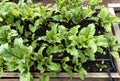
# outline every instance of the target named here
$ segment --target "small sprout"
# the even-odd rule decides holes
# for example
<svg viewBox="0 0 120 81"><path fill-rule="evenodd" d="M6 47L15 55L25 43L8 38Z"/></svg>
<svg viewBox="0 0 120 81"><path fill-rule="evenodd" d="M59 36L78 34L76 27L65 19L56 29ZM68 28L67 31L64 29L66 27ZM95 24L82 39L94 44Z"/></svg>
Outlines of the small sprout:
<svg viewBox="0 0 120 81"><path fill-rule="evenodd" d="M99 64L97 63L96 65L99 69L100 72L104 70L103 69L107 68L107 66L104 61L100 61L102 62Z"/></svg>

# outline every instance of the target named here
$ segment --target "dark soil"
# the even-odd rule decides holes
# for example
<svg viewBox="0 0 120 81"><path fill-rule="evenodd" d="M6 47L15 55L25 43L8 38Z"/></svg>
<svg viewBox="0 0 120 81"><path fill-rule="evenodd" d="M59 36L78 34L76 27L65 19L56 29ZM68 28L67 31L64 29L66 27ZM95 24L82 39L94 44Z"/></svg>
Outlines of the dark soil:
<svg viewBox="0 0 120 81"><path fill-rule="evenodd" d="M116 16L120 17L120 11L115 11Z"/></svg>
<svg viewBox="0 0 120 81"><path fill-rule="evenodd" d="M101 64L101 61L89 61L85 63L84 62L83 67L89 72L100 72L100 69L100 68L95 65L97 64ZM105 61L105 65L107 65L107 67L112 67L111 62L109 61ZM107 68L104 68L101 72L107 72Z"/></svg>

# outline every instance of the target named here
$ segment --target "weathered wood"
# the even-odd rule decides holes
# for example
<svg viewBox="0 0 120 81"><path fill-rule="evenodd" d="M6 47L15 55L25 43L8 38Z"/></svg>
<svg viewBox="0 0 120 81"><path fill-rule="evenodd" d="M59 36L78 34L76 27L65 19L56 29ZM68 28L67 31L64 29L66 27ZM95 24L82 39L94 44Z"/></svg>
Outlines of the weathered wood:
<svg viewBox="0 0 120 81"><path fill-rule="evenodd" d="M109 78L108 74L106 73L87 73L89 74L85 75L85 78ZM18 78L19 77L19 73L17 72L7 72L3 73L3 77L2 75L3 79L5 77L10 78L15 77L13 78ZM59 73L57 77L58 78L68 78L69 77L68 73ZM120 77L119 73L111 73L111 76L114 78L120 78ZM41 74L37 72L33 72L32 74L35 78L39 78ZM74 73L73 77L75 78L79 78L78 73ZM46 75L51 75L49 73L46 73ZM52 77L53 76L51 76L51 77Z"/></svg>
<svg viewBox="0 0 120 81"><path fill-rule="evenodd" d="M110 0L111 3L120 3L120 0Z"/></svg>
<svg viewBox="0 0 120 81"><path fill-rule="evenodd" d="M118 39L118 43L120 43L120 29L118 24L114 23L113 24L112 28L113 26L112 30L113 28L113 34L116 35ZM108 8L111 15L115 16L114 6L113 8L111 7ZM108 6L110 5L109 3Z"/></svg>
<svg viewBox="0 0 120 81"><path fill-rule="evenodd" d="M114 3L112 4L108 4L108 7L111 8L119 8L120 7L120 3Z"/></svg>
<svg viewBox="0 0 120 81"><path fill-rule="evenodd" d="M120 3L115 3L111 4L108 4L109 9L110 8L114 8L114 10L120 10Z"/></svg>
<svg viewBox="0 0 120 81"><path fill-rule="evenodd" d="M97 81L108 81L109 76L108 75L107 73L89 73L86 75L85 76L86 79L83 81L96 81L96 77L97 79ZM53 78L52 76L50 81L82 81L80 80L79 79L78 73L74 73L74 79L70 80L72 79L68 78L70 76L66 73L58 73L60 74L56 77L58 78ZM0 81L19 81L19 73L17 72L4 72L2 77L4 78L0 79ZM117 72L111 73L112 78L117 78L117 81L120 81L120 73L119 75L120 71L120 59L115 59L115 63L117 70ZM118 43L120 43L120 30L118 24L114 23L113 26L113 31L114 33L113 34L117 36L118 36ZM120 7L120 4L117 4L116 6L112 4L113 5L109 4L108 7L109 5L109 10L111 14L111 15L115 15L115 10L119 10L118 9L120 10L120 8L117 7ZM35 72L31 74L36 78L40 78L39 77L41 74L37 72L35 73ZM47 73L45 74L49 75L51 74ZM38 79L35 79L35 81L38 81ZM112 33L111 34L112 36Z"/></svg>
<svg viewBox="0 0 120 81"><path fill-rule="evenodd" d="M115 14L116 16L115 11L119 10L120 12L120 3L115 3L117 4L108 4L108 7L110 8L108 8L111 15L115 16ZM120 29L118 24L114 23L113 24L113 29L112 27L113 31L113 33L116 37L117 35L118 41L119 44L120 42ZM115 64L117 68L117 70L119 73L120 75L120 58L116 59L115 60Z"/></svg>
<svg viewBox="0 0 120 81"><path fill-rule="evenodd" d="M108 79L93 79L89 78L84 80L76 79L72 78L74 79L66 78L51 78L50 81L108 81ZM0 79L0 81L19 81L19 79ZM40 81L37 79L37 78L33 80L35 81Z"/></svg>
<svg viewBox="0 0 120 81"><path fill-rule="evenodd" d="M110 0L103 0L101 4L100 2L100 5L108 6L108 3L111 3Z"/></svg>

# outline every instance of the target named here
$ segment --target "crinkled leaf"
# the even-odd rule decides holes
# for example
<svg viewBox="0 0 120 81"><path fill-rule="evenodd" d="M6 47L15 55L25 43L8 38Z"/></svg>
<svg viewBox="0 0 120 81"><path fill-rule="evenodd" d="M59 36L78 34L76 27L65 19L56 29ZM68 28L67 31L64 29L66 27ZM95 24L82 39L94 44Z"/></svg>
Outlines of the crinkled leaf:
<svg viewBox="0 0 120 81"><path fill-rule="evenodd" d="M102 35L96 37L96 42L97 46L108 47L108 40Z"/></svg>
<svg viewBox="0 0 120 81"><path fill-rule="evenodd" d="M0 44L4 44L10 42L12 37L15 36L19 35L18 34L16 30L10 29L10 26L9 25L5 25L5 26L0 27Z"/></svg>
<svg viewBox="0 0 120 81"><path fill-rule="evenodd" d="M67 48L66 51L77 58L78 58L79 54L78 56L78 50L74 47L70 47L72 48Z"/></svg>
<svg viewBox="0 0 120 81"><path fill-rule="evenodd" d="M15 38L14 45L15 46L21 48L23 47L23 42L22 38L17 38L16 40Z"/></svg>
<svg viewBox="0 0 120 81"><path fill-rule="evenodd" d="M82 29L79 34L82 35L83 35L87 38L89 38L93 37L93 36L95 32L95 25L93 24L89 24L88 27Z"/></svg>
<svg viewBox="0 0 120 81"><path fill-rule="evenodd" d="M98 18L99 17L103 20L105 20L109 13L107 8L103 8L99 11L101 12L98 14Z"/></svg>
<svg viewBox="0 0 120 81"><path fill-rule="evenodd" d="M59 53L64 52L64 48L65 49L63 45L61 44L57 45L51 46L48 47L46 52L49 54L55 53Z"/></svg>
<svg viewBox="0 0 120 81"><path fill-rule="evenodd" d="M87 49L84 51L87 56L89 56L90 60L93 60L94 62L95 58L95 52L94 54L92 50L88 48L89 49Z"/></svg>
<svg viewBox="0 0 120 81"><path fill-rule="evenodd" d="M95 39L92 39L88 40L88 45L91 49L91 50L94 54L97 50L97 46L95 42Z"/></svg>
<svg viewBox="0 0 120 81"><path fill-rule="evenodd" d="M47 66L47 67L50 71L57 72L61 71L61 68L59 64L51 62L50 65Z"/></svg>
<svg viewBox="0 0 120 81"><path fill-rule="evenodd" d="M83 9L82 16L83 20L84 19L88 17L91 17L94 12L90 9L85 9L84 11Z"/></svg>
<svg viewBox="0 0 120 81"><path fill-rule="evenodd" d="M14 59L11 54L9 50L8 44L4 44L0 46L0 55L2 55L5 61L6 59L7 61L10 60Z"/></svg>
<svg viewBox="0 0 120 81"><path fill-rule="evenodd" d="M52 17L54 20L59 21L64 21L63 18L63 16L61 15L56 15Z"/></svg>

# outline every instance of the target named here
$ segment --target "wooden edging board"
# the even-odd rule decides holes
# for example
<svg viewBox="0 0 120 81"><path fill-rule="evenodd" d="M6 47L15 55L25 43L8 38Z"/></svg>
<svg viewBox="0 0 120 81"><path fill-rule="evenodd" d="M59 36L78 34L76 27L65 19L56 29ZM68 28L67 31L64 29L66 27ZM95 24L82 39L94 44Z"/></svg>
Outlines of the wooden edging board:
<svg viewBox="0 0 120 81"><path fill-rule="evenodd" d="M100 79L104 78L102 79L109 78L108 73L99 72L95 73L96 72L92 73L88 73L86 76L85 74L85 78L92 78L90 79L95 78L102 78ZM118 72L112 72L111 74L112 78L119 79L120 79L120 58L116 59L115 60L115 64L117 71ZM4 72L2 77L5 78L18 78L19 76L19 72ZM119 10L118 9L120 10L120 4L109 4L108 7L110 14L115 15L115 10ZM117 36L118 36L118 43L120 43L120 30L118 24L114 23L113 26L113 31L114 33L113 34ZM59 73L57 77L58 78L69 78L69 75L66 73ZM38 72L33 72L32 74L35 78L39 78L40 75L42 75ZM73 77L75 78L79 78L78 73L74 73ZM45 73L48 75L50 75L50 73Z"/></svg>
<svg viewBox="0 0 120 81"><path fill-rule="evenodd" d="M106 79L104 78L109 78L108 74L106 73L87 73L89 74L85 75L85 78L101 78ZM4 77L11 78L18 78L19 76L19 72L7 72L3 73L3 76L1 77L6 78ZM57 77L60 78L69 78L69 77L68 73L59 73ZM34 72L31 74L35 77L33 78L39 78L41 74L38 72ZM112 78L120 78L120 77L119 73L111 73ZM74 73L73 78L79 78L78 73ZM46 73L46 75L50 75L50 73ZM52 77L52 76L51 75L51 77Z"/></svg>
<svg viewBox="0 0 120 81"><path fill-rule="evenodd" d="M109 13L114 16L116 16L115 11L120 11L120 3L116 3L112 4L108 4ZM113 28L113 33L116 37L117 35L118 41L119 44L120 42L120 28L118 24L114 23L113 22L112 30ZM120 57L119 59L115 59L115 62L117 67L117 71L120 75Z"/></svg>

